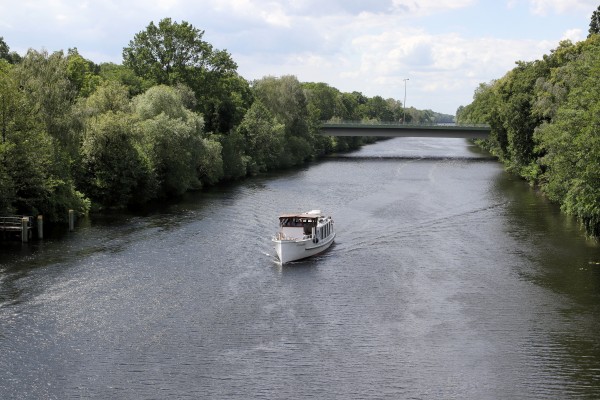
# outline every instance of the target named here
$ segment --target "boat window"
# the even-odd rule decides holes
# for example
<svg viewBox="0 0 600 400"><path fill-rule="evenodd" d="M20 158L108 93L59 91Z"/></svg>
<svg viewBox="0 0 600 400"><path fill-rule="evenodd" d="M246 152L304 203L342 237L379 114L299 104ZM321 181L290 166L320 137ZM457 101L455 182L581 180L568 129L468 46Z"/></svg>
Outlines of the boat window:
<svg viewBox="0 0 600 400"><path fill-rule="evenodd" d="M305 224L304 227L304 235L310 235L312 234L312 230L310 225L309 224Z"/></svg>

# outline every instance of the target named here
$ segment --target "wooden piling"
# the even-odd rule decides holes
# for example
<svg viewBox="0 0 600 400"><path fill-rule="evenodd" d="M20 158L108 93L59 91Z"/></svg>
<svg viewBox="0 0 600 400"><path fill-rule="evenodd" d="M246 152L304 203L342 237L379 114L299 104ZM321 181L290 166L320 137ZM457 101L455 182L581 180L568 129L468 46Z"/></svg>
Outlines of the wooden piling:
<svg viewBox="0 0 600 400"><path fill-rule="evenodd" d="M43 239L43 215L38 215L37 218L37 225L38 239Z"/></svg>
<svg viewBox="0 0 600 400"><path fill-rule="evenodd" d="M69 231L72 232L75 230L75 214L74 210L70 209L68 212L69 227Z"/></svg>
<svg viewBox="0 0 600 400"><path fill-rule="evenodd" d="M29 218L25 217L24 216L21 220L21 234L22 242L24 243L28 242L29 228L28 223L29 225Z"/></svg>

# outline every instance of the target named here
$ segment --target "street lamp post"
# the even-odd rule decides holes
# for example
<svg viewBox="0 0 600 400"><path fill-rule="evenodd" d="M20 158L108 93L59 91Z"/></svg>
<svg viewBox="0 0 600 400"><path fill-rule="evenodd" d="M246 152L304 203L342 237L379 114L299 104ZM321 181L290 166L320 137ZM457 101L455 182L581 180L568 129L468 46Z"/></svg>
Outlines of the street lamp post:
<svg viewBox="0 0 600 400"><path fill-rule="evenodd" d="M409 79L410 78L405 78L404 81L405 91L404 95L403 110L403 124L405 124L406 106L406 83Z"/></svg>

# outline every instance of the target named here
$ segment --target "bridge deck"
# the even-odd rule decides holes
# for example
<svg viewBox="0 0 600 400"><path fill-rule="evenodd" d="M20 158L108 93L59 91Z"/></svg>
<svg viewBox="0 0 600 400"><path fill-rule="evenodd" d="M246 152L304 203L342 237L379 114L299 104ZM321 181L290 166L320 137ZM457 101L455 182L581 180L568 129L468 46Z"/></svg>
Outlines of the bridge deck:
<svg viewBox="0 0 600 400"><path fill-rule="evenodd" d="M490 127L486 125L418 125L391 123L331 123L327 122L322 124L321 130L321 134L327 136L365 136L388 137L428 137L451 138L465 138L472 139L489 137L490 131Z"/></svg>

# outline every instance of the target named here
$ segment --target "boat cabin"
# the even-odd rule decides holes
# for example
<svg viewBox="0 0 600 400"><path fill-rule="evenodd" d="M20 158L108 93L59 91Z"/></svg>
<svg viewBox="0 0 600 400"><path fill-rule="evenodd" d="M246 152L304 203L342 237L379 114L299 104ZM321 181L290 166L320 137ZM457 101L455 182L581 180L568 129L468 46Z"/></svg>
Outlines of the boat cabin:
<svg viewBox="0 0 600 400"><path fill-rule="evenodd" d="M285 238L292 239L303 239L312 235L318 223L319 218L324 217L320 214L304 213L299 214L284 214L279 217L281 232Z"/></svg>

